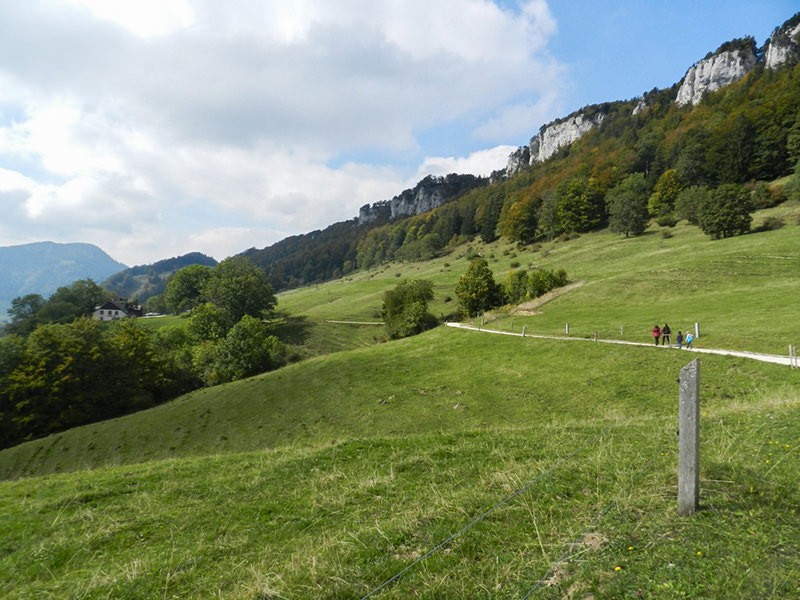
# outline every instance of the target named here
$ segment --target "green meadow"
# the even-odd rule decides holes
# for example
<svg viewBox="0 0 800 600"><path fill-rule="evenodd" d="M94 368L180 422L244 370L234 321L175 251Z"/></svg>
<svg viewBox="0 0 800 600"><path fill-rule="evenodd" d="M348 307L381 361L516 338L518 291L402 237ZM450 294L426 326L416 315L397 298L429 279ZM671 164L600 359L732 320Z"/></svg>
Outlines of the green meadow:
<svg viewBox="0 0 800 600"><path fill-rule="evenodd" d="M701 355L701 511L690 517L677 516L677 379L680 368L699 355L675 349L598 344L593 335L648 343L651 326L668 321L674 332L701 324L700 346L786 354L789 344L800 345L797 299L800 294L799 206L788 204L756 214L756 225L769 215L784 218L784 228L713 242L693 227L657 228L633 239L600 232L530 248L476 243L429 262L397 264L279 295L280 323L297 361L275 372L193 393L149 411L76 429L0 452L0 585L3 598L223 598L257 600L285 598L800 598L800 370L733 357ZM382 293L405 277L433 280L435 315L455 314L454 286L474 252L486 257L500 282L511 268L562 268L580 285L531 311L499 310L478 319L487 328L546 334L569 334L586 340L568 341L492 335L443 327L401 341L386 342L379 322Z"/></svg>

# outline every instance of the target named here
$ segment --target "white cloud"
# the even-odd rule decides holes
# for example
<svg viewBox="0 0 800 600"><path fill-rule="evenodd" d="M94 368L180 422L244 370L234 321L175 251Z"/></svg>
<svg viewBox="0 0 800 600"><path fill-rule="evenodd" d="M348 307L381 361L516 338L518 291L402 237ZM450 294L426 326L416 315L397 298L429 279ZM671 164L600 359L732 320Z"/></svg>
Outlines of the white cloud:
<svg viewBox="0 0 800 600"><path fill-rule="evenodd" d="M97 18L111 21L124 27L138 36L147 37L165 35L179 29L191 26L194 16L191 6L186 0L137 0L133 3L129 0L72 0L76 3L85 6Z"/></svg>
<svg viewBox="0 0 800 600"><path fill-rule="evenodd" d="M472 174L487 177L495 171L506 167L509 154L516 150L515 146L502 145L488 149L475 152L465 157L458 158L452 157L430 157L425 159L417 172L417 180L421 179L428 175L445 175L453 173Z"/></svg>
<svg viewBox="0 0 800 600"><path fill-rule="evenodd" d="M36 0L0 6L0 192L11 216L0 226L0 245L45 239L96 242L123 263L137 264L196 250L221 258L250 246L263 247L283 237L354 217L361 205L393 197L424 171L488 173L505 165L508 143L524 143L544 121L556 115L562 72L546 51L556 26L545 0L527 0L513 11L489 0L383 0L378 3L364 0L233 0L149 0L133 3L122 0Z"/></svg>

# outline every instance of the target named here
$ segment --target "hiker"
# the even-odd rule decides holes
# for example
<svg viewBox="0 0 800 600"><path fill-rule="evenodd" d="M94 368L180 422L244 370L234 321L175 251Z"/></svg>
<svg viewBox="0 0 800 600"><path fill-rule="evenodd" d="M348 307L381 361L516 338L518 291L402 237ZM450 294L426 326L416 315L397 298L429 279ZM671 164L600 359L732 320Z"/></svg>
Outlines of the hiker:
<svg viewBox="0 0 800 600"><path fill-rule="evenodd" d="M661 339L662 345L667 346L671 344L671 330L668 324L666 322L661 329Z"/></svg>
<svg viewBox="0 0 800 600"><path fill-rule="evenodd" d="M659 341L661 334L661 329L657 323L653 328L651 332L652 336L653 336L655 345L657 346L659 345Z"/></svg>
<svg viewBox="0 0 800 600"><path fill-rule="evenodd" d="M686 340L686 346L687 350L691 350L694 337L692 333L691 332L687 332L685 340Z"/></svg>
<svg viewBox="0 0 800 600"><path fill-rule="evenodd" d="M678 331L676 338L676 347L681 350L684 338L684 337L681 331Z"/></svg>

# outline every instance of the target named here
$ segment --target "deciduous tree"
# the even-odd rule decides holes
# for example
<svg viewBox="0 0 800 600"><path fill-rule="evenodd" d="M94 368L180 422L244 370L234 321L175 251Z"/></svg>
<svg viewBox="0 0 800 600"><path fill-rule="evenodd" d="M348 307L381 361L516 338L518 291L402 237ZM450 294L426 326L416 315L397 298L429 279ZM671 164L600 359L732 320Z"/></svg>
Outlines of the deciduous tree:
<svg viewBox="0 0 800 600"><path fill-rule="evenodd" d="M473 316L500 305L501 301L500 289L494 279L493 274L486 260L482 258L475 258L470 263L466 271L458 281L455 292L463 312L469 316Z"/></svg>
<svg viewBox="0 0 800 600"><path fill-rule="evenodd" d="M624 234L627 238L631 235L639 235L645 231L649 218L647 204L647 196L649 189L644 174L640 173L635 173L626 177L618 184L609 190L606 199L609 216L609 228L612 232Z"/></svg>
<svg viewBox="0 0 800 600"><path fill-rule="evenodd" d="M428 303L434 299L433 284L430 280L406 280L399 283L395 288L384 293L382 313L386 330L389 336L395 339L417 334L431 327L436 323L436 319L428 310Z"/></svg>
<svg viewBox="0 0 800 600"><path fill-rule="evenodd" d="M191 265L181 269L174 273L167 283L164 295L164 303L175 313L193 309L204 301L203 290L206 283L211 277L213 273L213 268L201 265Z"/></svg>
<svg viewBox="0 0 800 600"><path fill-rule="evenodd" d="M749 232L751 223L753 207L749 191L741 185L735 184L724 184L713 190L707 200L699 207L698 216L699 225L704 232L715 239L730 237Z"/></svg>

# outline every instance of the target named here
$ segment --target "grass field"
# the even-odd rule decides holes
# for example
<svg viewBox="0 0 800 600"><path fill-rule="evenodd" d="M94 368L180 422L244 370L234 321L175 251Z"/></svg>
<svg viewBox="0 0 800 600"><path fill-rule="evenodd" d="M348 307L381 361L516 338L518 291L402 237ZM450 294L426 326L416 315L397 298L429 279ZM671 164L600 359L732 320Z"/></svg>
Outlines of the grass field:
<svg viewBox="0 0 800 600"><path fill-rule="evenodd" d="M66 432L0 453L0 587L4 598L661 598L783 598L800 596L800 392L800 371L738 358L701 356L701 511L690 518L676 515L677 373L694 355L683 351L489 335L441 327L411 339L379 344L380 328L328 322L376 320L382 292L402 278L430 278L436 283L435 313L452 313L453 286L468 262L464 248L430 263L395 265L278 297L287 330L311 358L258 377L194 393L150 411ZM654 322L669 321L674 330L700 321L702 345L777 352L798 341L795 298L800 290L797 207L781 206L787 225L779 230L712 242L687 225L627 240L604 232L546 245L533 252L502 245L472 247L487 256L499 280L514 263L564 269L585 284L526 317L505 311L483 316L489 326L549 333L593 334L645 341Z"/></svg>

